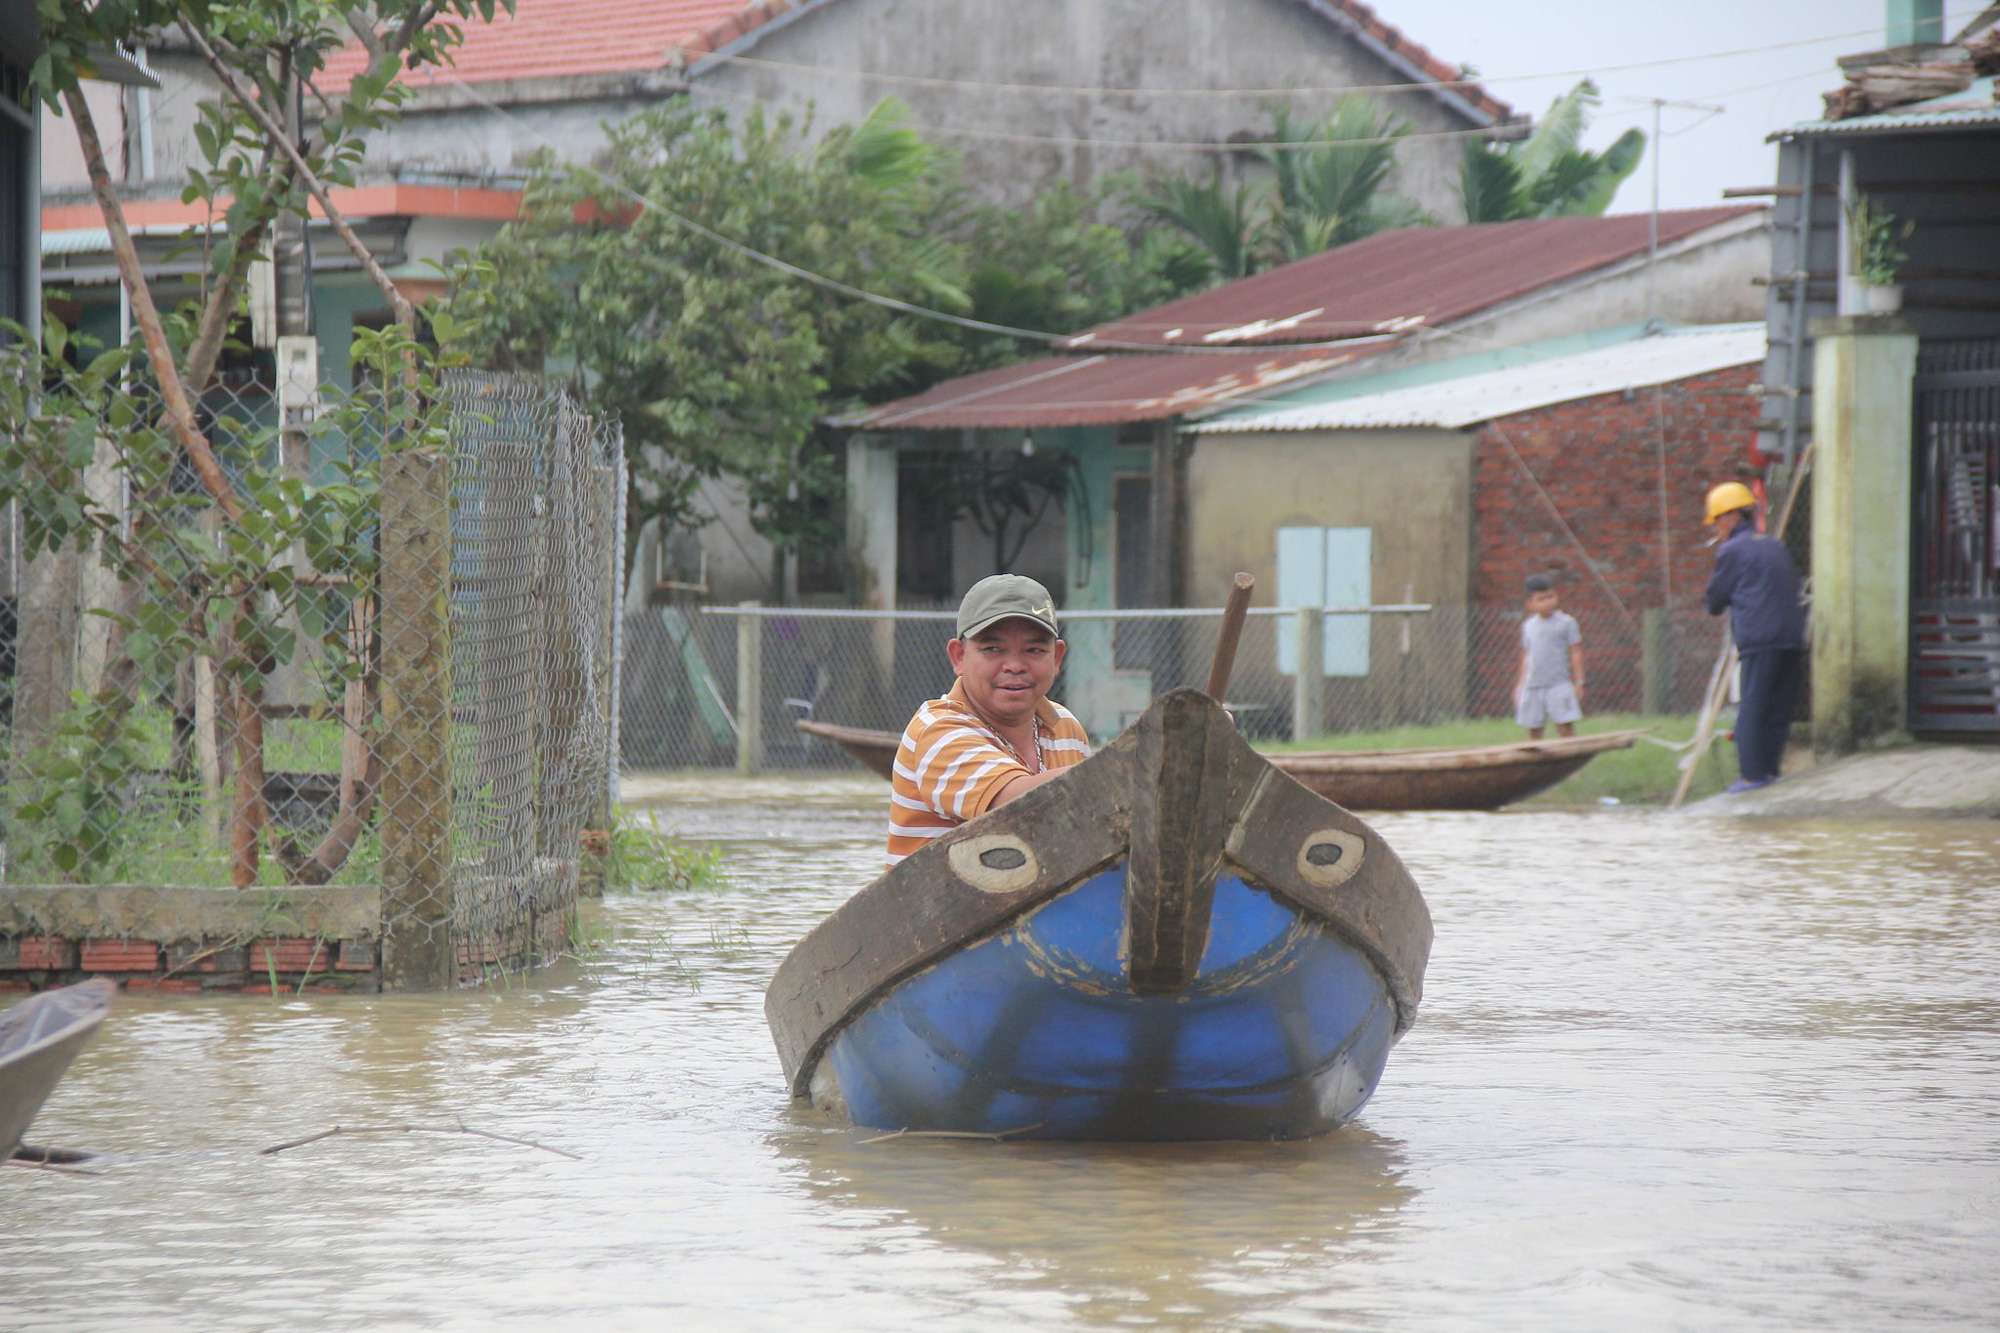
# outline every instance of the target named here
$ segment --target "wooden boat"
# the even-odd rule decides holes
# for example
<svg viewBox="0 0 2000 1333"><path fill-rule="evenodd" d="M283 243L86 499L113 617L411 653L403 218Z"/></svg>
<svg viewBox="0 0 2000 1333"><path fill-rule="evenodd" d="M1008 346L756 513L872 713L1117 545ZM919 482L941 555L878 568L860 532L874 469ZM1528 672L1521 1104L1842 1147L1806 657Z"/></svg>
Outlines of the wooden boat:
<svg viewBox="0 0 2000 1333"><path fill-rule="evenodd" d="M894 758L901 739L896 733L843 726L800 718L795 724L798 730L812 736L831 741L852 758L885 780L892 780Z"/></svg>
<svg viewBox="0 0 2000 1333"><path fill-rule="evenodd" d="M1575 773L1599 753L1632 746L1640 731L1622 731L1588 736L1563 737L1479 747L1369 751L1284 752L1266 755L1270 762L1325 797L1352 809L1387 811L1438 809L1495 809L1543 791ZM851 757L888 780L900 738L893 733L801 720L798 729L835 743Z"/></svg>
<svg viewBox="0 0 2000 1333"><path fill-rule="evenodd" d="M26 1130L75 1057L108 1012L118 987L101 977L73 986L41 992L0 1013L0 1161L13 1153Z"/></svg>
<svg viewBox="0 0 2000 1333"><path fill-rule="evenodd" d="M1565 780L1602 752L1631 747L1640 731L1621 731L1478 747L1368 751L1287 752L1267 756L1277 766L1319 794L1349 808L1377 811L1426 810L1491 810L1526 798Z"/></svg>
<svg viewBox="0 0 2000 1333"><path fill-rule="evenodd" d="M1126 732L1064 776L931 842L856 895L807 935L778 968L765 1005L792 1095L863 1126L1070 1139L1287 1139L1322 1133L1349 1119L1374 1091L1392 1044L1414 1021L1433 930L1423 898L1396 854L1361 820L1287 777L1251 748L1207 694L1179 689L1162 697Z"/></svg>

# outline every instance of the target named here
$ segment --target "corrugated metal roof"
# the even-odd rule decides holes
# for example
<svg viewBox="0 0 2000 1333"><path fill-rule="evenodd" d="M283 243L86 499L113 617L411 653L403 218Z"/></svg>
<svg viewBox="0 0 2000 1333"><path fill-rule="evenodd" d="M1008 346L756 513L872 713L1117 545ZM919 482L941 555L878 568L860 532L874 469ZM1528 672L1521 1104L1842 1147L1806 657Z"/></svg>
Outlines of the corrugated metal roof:
<svg viewBox="0 0 2000 1333"><path fill-rule="evenodd" d="M844 417L841 424L872 430L919 430L1083 425L1164 419L1290 383L1339 367L1391 345L1385 340L1341 349L1278 349L1267 354L1201 355L1146 353L1051 357L950 380L921 394Z"/></svg>
<svg viewBox="0 0 2000 1333"><path fill-rule="evenodd" d="M40 231L40 254L47 259L89 254L108 254L111 249L110 233L105 227L92 228L45 230ZM127 228L134 237L162 235L193 235L192 228L176 224L134 225Z"/></svg>
<svg viewBox="0 0 2000 1333"><path fill-rule="evenodd" d="M1898 108L1837 121L1812 121L1781 130L1768 136L1769 141L1796 138L1944 130L2000 125L2000 102L1996 102L1996 77L1986 76L1975 80L1968 89Z"/></svg>
<svg viewBox="0 0 2000 1333"><path fill-rule="evenodd" d="M1483 309L1645 253L1649 243L1649 218L1637 214L1600 217L1568 217L1441 228L1408 228L1387 232L1093 329L1057 343L1064 349L1085 349L1099 341L1178 346L1306 343L1447 324ZM1762 205L1666 211L1659 214L1659 238L1663 246L1761 213Z"/></svg>
<svg viewBox="0 0 2000 1333"><path fill-rule="evenodd" d="M1265 412L1233 415L1191 428L1203 434L1365 428L1418 427L1458 428L1524 411L1605 393L1655 385L1762 360L1766 354L1765 324L1747 323L1673 329L1600 349L1446 381L1290 408L1277 405Z"/></svg>

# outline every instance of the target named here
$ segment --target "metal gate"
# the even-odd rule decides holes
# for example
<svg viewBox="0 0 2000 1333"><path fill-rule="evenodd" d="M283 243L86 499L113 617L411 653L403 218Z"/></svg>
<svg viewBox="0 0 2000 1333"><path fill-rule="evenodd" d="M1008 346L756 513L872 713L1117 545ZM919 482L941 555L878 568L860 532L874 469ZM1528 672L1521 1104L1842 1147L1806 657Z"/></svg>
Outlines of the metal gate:
<svg viewBox="0 0 2000 1333"><path fill-rule="evenodd" d="M1928 340L1920 346L1915 391L1915 442L1910 700L1912 730L2000 734L2000 339Z"/></svg>

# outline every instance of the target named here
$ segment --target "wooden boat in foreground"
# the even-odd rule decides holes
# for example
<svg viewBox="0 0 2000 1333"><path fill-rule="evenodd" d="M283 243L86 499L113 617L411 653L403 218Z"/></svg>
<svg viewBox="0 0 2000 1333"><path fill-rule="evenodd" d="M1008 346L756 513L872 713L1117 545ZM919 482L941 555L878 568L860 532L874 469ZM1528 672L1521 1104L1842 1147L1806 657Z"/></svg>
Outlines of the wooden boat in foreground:
<svg viewBox="0 0 2000 1333"><path fill-rule="evenodd" d="M12 1154L43 1104L78 1053L108 1012L118 989L114 983L100 978L34 995L0 1013L0 1162Z"/></svg>
<svg viewBox="0 0 2000 1333"><path fill-rule="evenodd" d="M1372 1095L1393 1042L1414 1021L1433 930L1423 898L1396 854L1361 820L1287 777L1251 748L1208 695L1183 689L1164 695L1126 732L1061 778L938 838L861 891L811 932L778 967L765 1006L792 1094L863 1126L1072 1139L1284 1139L1316 1134L1343 1123Z"/></svg>
<svg viewBox="0 0 2000 1333"><path fill-rule="evenodd" d="M1325 797L1351 809L1390 811L1433 809L1495 809L1543 791L1575 773L1600 752L1631 747L1640 731L1622 731L1476 747L1366 751L1283 752L1266 755L1270 762ZM801 720L796 724L801 731L833 742L852 758L889 780L899 737L893 733Z"/></svg>

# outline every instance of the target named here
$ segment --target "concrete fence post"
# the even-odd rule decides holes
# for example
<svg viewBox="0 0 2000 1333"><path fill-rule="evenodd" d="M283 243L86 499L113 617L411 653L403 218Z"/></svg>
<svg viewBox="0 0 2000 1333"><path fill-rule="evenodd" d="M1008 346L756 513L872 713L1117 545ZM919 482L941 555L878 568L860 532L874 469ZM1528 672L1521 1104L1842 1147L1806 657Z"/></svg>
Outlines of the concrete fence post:
<svg viewBox="0 0 2000 1333"><path fill-rule="evenodd" d="M1896 316L1847 316L1812 321L1814 344L1813 399L1811 688L1813 746L1823 760L1905 733L1908 726L1908 661L1911 630L1910 575L1914 380L1919 339L1911 327Z"/></svg>
<svg viewBox="0 0 2000 1333"><path fill-rule="evenodd" d="M1663 607L1644 608L1642 615L1642 712L1651 715L1663 715L1671 710L1674 659L1672 648L1671 622L1668 610Z"/></svg>
<svg viewBox="0 0 2000 1333"><path fill-rule="evenodd" d="M1326 683L1324 664L1325 613L1321 607L1305 607L1300 609L1294 620L1297 670L1294 679L1293 717L1293 740L1300 741L1324 734Z"/></svg>
<svg viewBox="0 0 2000 1333"><path fill-rule="evenodd" d="M743 776L755 776L760 770L762 750L762 618L753 612L762 604L753 600L737 604L746 613L737 617L737 663L736 714L738 747L737 770Z"/></svg>
<svg viewBox="0 0 2000 1333"><path fill-rule="evenodd" d="M382 462L379 602L380 660L383 982L386 989L446 988L455 980L451 935L453 896L449 605L452 549L449 459L428 450L386 455Z"/></svg>

